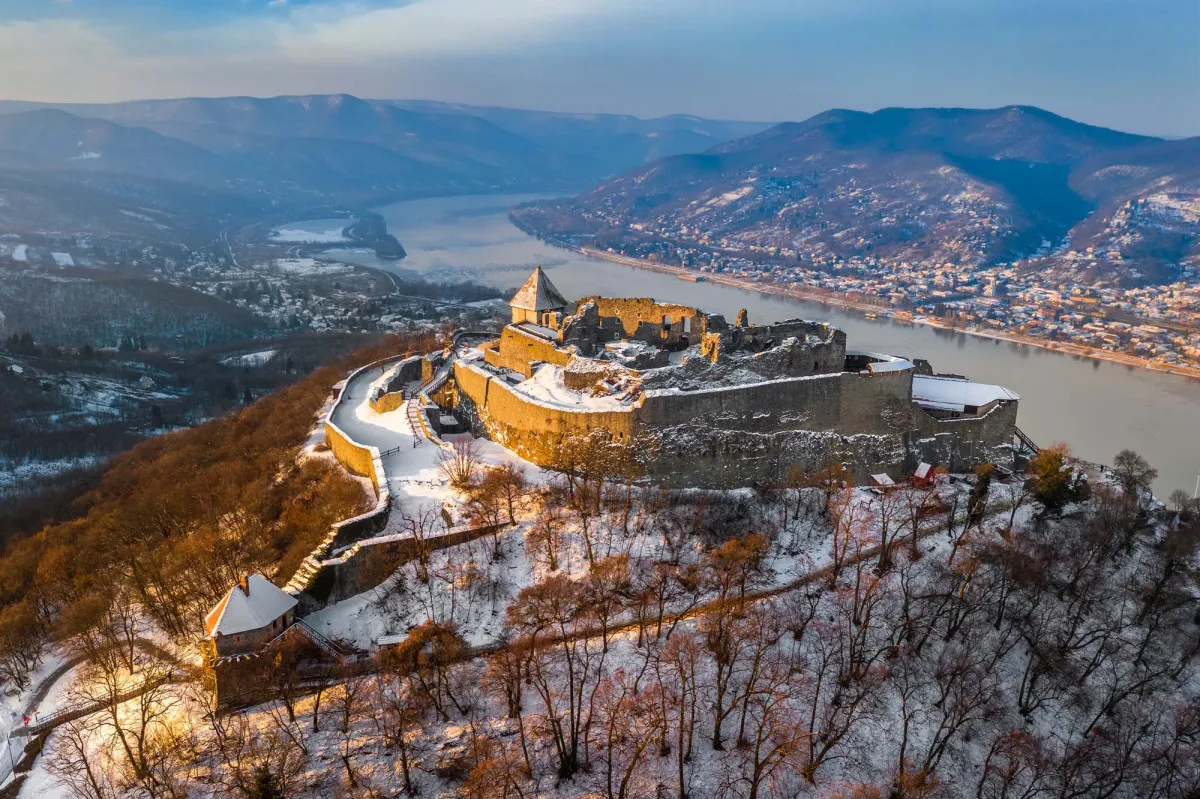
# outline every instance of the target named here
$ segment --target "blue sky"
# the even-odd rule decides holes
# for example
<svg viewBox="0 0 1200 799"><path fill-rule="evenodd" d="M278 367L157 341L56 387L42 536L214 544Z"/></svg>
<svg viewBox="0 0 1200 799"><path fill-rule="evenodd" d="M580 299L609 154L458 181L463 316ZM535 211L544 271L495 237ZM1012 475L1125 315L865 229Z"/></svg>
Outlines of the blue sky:
<svg viewBox="0 0 1200 799"><path fill-rule="evenodd" d="M1200 0L406 0L0 0L0 99L100 101L155 97L351 92L359 96L421 98L573 111L625 112L645 116L672 113L763 120L799 119L832 107L1037 105L1084 121L1141 132L1169 135L1200 135Z"/></svg>

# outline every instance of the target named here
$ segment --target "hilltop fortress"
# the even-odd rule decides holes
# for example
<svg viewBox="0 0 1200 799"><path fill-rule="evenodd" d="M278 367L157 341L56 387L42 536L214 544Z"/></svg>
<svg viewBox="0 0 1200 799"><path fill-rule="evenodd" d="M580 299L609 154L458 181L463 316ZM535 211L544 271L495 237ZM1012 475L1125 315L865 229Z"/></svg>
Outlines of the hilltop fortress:
<svg viewBox="0 0 1200 799"><path fill-rule="evenodd" d="M927 362L847 349L845 332L825 324L794 319L756 327L742 310L734 323L692 307L643 299L586 298L569 303L539 267L511 300L511 321L496 339L459 353L433 399L438 406L430 421L451 413L460 423L540 465L562 464L565 450L595 437L632 450L647 478L669 485L726 488L776 482L793 465L813 472L840 461L862 479L882 471L898 477L924 462L963 472L984 461L1011 467L1019 396L1005 388L934 373Z"/></svg>

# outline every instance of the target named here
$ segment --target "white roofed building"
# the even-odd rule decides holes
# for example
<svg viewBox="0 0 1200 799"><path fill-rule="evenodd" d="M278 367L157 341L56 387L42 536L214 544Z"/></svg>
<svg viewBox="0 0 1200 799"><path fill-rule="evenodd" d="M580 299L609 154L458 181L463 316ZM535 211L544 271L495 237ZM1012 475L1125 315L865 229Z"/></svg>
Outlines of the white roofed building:
<svg viewBox="0 0 1200 799"><path fill-rule="evenodd" d="M529 323L535 325L547 325L551 320L546 317L551 314L562 314L569 304L568 300L559 292L539 265L509 302L512 312L512 324Z"/></svg>
<svg viewBox="0 0 1200 799"><path fill-rule="evenodd" d="M277 637L293 623L297 599L282 590L261 574L254 573L235 584L205 618L206 636L213 641L217 658L257 651L270 641Z"/></svg>

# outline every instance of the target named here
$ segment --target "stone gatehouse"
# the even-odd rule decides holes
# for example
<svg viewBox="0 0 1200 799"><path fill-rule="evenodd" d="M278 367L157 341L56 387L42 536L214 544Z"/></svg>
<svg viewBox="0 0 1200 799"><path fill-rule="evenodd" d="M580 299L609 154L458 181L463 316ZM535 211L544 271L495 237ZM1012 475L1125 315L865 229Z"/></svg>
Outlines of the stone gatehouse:
<svg viewBox="0 0 1200 799"><path fill-rule="evenodd" d="M1011 466L1019 396L1005 388L934 373L926 362L847 349L846 333L829 325L799 319L753 326L743 310L734 323L696 308L654 300L587 297L571 304L538 268L512 299L512 320L496 339L458 354L450 389L439 394L439 403L466 425L540 465L553 465L582 438L600 438L634 452L646 477L668 485L728 488L774 482L793 465L813 472L839 461L863 478L883 470L899 477L923 462L962 472L984 461Z"/></svg>

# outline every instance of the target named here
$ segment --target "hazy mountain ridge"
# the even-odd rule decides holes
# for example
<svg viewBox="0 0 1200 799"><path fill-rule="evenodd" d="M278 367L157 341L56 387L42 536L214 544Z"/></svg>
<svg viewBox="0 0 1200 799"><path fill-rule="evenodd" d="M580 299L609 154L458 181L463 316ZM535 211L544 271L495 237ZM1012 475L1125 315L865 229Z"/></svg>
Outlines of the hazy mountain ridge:
<svg viewBox="0 0 1200 799"><path fill-rule="evenodd" d="M798 123L783 123L758 134L717 145L703 154L668 157L611 180L569 202L555 204L545 213L556 230L641 236L665 235L683 242L737 249L795 250L803 256L848 259L876 257L925 262L988 263L1030 254L1042 245L1104 248L1167 236L1168 247L1149 240L1143 249L1164 249L1163 264L1200 255L1193 232L1172 223L1170 211L1160 227L1142 224L1132 236L1118 218L1120 210L1164 193L1185 218L1195 200L1200 164L1200 139L1169 141L1086 125L1034 108L1016 106L992 110L946 109L886 109L873 113L833 110Z"/></svg>
<svg viewBox="0 0 1200 799"><path fill-rule="evenodd" d="M685 116L648 120L612 115L577 115L408 101L364 100L345 94L264 98L194 98L72 105L0 102L0 169L53 172L57 183L87 182L97 191L108 176L173 181L285 207L324 204L364 204L396 198L470 192L576 189L660 156L701 149L764 127L755 123L714 122Z"/></svg>

